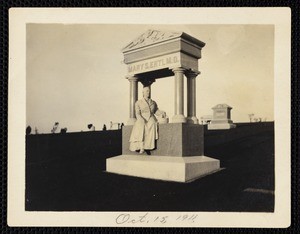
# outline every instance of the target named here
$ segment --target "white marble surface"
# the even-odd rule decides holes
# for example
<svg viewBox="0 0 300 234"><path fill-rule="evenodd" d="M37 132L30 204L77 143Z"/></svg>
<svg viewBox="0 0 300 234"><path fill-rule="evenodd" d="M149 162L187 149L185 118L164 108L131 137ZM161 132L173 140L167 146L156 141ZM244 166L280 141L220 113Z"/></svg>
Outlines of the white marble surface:
<svg viewBox="0 0 300 234"><path fill-rule="evenodd" d="M220 169L220 161L209 157L203 156L179 157L162 156L130 155L122 155L106 159L106 171L108 172L131 176L153 179L169 181L182 182L188 182L210 173L214 172Z"/></svg>

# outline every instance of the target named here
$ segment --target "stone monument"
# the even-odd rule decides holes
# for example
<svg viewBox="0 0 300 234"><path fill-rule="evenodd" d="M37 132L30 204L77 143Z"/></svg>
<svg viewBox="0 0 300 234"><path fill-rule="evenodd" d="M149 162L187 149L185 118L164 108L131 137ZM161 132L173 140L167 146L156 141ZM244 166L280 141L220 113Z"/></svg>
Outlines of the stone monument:
<svg viewBox="0 0 300 234"><path fill-rule="evenodd" d="M212 108L213 110L213 118L208 126L208 130L214 130L229 129L237 127L234 125L231 119L231 109L233 108L226 104L218 104Z"/></svg>
<svg viewBox="0 0 300 234"><path fill-rule="evenodd" d="M122 155L106 159L106 168L107 172L115 173L125 175L179 182L187 182L219 170L220 166L219 160L204 156L204 130L203 126L198 124L198 119L196 116L196 78L200 73L198 70L198 61L201 57L201 51L205 44L201 41L183 32L167 32L155 30L148 30L137 38L128 44L122 51L124 55L124 62L128 67L128 73L126 77L130 83L129 117L127 124L122 130ZM159 85L159 78L172 77L174 85L174 114L169 123L165 121L158 126L159 137L157 139L155 148L149 154L141 155L137 152L133 152L129 150L130 143L129 140L132 130L133 125L136 121L135 104L138 99L138 81L150 88L153 83ZM187 80L187 117L184 113L184 75Z"/></svg>

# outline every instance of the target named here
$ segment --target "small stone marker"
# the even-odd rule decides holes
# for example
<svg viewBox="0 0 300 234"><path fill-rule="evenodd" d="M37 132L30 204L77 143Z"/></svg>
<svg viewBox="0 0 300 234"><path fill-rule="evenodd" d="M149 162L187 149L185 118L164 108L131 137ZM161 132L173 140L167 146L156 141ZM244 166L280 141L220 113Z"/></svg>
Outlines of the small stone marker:
<svg viewBox="0 0 300 234"><path fill-rule="evenodd" d="M236 127L231 119L231 109L233 108L226 104L218 104L212 108L213 110L213 118L208 126L208 130L218 130L235 128Z"/></svg>

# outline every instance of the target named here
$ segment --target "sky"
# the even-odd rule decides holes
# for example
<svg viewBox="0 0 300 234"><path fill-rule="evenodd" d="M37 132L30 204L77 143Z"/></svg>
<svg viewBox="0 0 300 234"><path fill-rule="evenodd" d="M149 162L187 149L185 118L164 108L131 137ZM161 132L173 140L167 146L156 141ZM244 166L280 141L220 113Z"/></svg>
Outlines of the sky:
<svg viewBox="0 0 300 234"><path fill-rule="evenodd" d="M63 24L27 24L26 41L26 121L34 130L35 126L40 133L49 133L55 122L59 122L59 128L67 128L69 132L88 131L87 124L93 124L96 130L101 130L104 123L109 128L110 122L126 123L129 117L129 83L126 78L127 70L127 65L123 63L123 55L121 51L127 44L149 29L173 31L182 31L206 43L202 51L202 57L199 61L199 69L201 73L196 79L196 107L198 119L206 115L212 115L212 107L224 102L232 107L231 115L233 122L249 122L248 114L252 113L256 116L273 122L274 118L274 27L269 25L145 25ZM174 114L174 77L159 78L153 83L151 96L158 104L159 108L165 111L170 119ZM139 98L141 98L142 86L139 84ZM186 100L186 78L185 80L185 102Z"/></svg>

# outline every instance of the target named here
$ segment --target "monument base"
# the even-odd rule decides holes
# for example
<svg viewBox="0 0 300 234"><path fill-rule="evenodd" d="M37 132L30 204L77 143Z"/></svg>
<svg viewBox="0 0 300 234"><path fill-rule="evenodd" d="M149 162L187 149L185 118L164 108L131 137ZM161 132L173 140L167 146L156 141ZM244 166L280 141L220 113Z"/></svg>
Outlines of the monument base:
<svg viewBox="0 0 300 234"><path fill-rule="evenodd" d="M196 179L203 176L214 172L220 169L220 161L215 159L204 156L177 157L171 156L164 156L130 155L122 155L106 159L106 171L123 175L133 176L145 178L161 180L179 182L188 182Z"/></svg>
<svg viewBox="0 0 300 234"><path fill-rule="evenodd" d="M168 123L166 124L159 124L158 129L158 139L156 142L156 148L151 151L151 155L160 156L172 156L176 157L183 156L189 156L204 155L204 126L196 124L180 123ZM130 143L129 141L133 126L124 126L122 129L122 155L139 155L139 153L130 151Z"/></svg>
<svg viewBox="0 0 300 234"><path fill-rule="evenodd" d="M218 130L231 129L236 127L236 125L235 124L227 123L219 124L215 124L211 123L213 124L208 124L208 130Z"/></svg>

